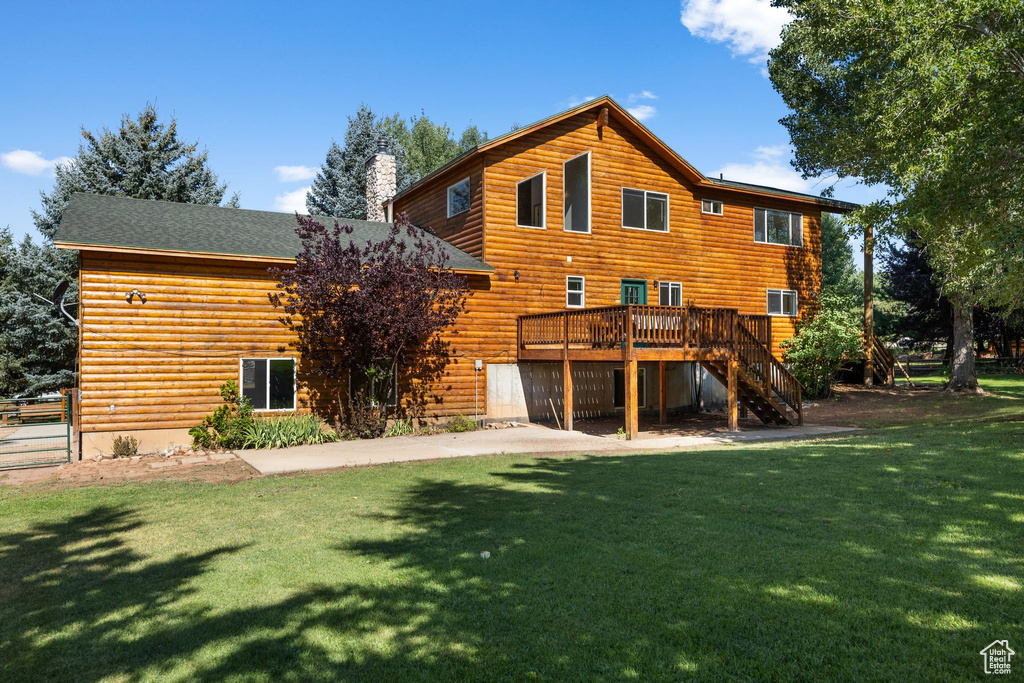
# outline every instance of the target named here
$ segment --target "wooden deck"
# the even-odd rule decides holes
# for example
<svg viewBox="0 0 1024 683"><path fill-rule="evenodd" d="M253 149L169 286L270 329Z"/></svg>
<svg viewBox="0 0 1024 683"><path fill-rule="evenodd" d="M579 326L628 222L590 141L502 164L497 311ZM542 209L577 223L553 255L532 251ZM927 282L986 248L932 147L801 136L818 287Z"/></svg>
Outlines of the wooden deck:
<svg viewBox="0 0 1024 683"><path fill-rule="evenodd" d="M736 309L645 305L570 310L520 316L518 320L518 358L522 361L550 361L563 363L564 423L566 429L572 429L572 399L571 364L578 361L614 361L624 363L626 386L626 433L634 439L638 430L637 361L659 361L659 406L663 422L666 410L665 361L699 362L728 387L728 419L731 430L737 428L739 404L749 408L765 422L784 424L802 423L802 391L798 382L772 354L771 323L769 316L739 314Z"/></svg>

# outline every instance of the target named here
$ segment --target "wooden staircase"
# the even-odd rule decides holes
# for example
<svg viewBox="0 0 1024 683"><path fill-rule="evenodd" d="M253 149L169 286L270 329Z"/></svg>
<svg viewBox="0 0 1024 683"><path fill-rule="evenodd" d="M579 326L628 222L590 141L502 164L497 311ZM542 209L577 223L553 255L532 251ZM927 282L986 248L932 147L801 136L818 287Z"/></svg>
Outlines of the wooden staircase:
<svg viewBox="0 0 1024 683"><path fill-rule="evenodd" d="M875 385L892 385L894 381L895 357L892 351L884 346L879 338L875 335L871 335L870 345L873 375L872 380Z"/></svg>
<svg viewBox="0 0 1024 683"><path fill-rule="evenodd" d="M737 364L738 396L740 404L752 412L765 424L792 425L802 424L802 388L794 376L775 358L770 349L741 324L737 330ZM718 360L702 361L702 366L724 386L728 386L728 361Z"/></svg>

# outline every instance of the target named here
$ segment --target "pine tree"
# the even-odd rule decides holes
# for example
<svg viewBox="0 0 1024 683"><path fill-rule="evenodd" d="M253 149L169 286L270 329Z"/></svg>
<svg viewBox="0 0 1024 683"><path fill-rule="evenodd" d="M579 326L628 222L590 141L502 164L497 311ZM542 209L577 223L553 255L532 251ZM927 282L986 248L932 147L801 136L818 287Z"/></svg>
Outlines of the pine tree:
<svg viewBox="0 0 1024 683"><path fill-rule="evenodd" d="M0 396L23 394L33 395L75 386L74 366L77 348L77 338L74 327L58 310L35 297L34 293L49 298L57 285L67 278L67 266L52 246L34 244L27 235L19 245L15 245L10 229L2 229L0 233ZM71 302L77 297L72 287L65 298Z"/></svg>
<svg viewBox="0 0 1024 683"><path fill-rule="evenodd" d="M179 139L175 118L166 124L160 121L156 107L148 103L135 120L125 113L118 131L105 128L97 135L82 129L83 141L73 162L56 168L56 182L49 194L41 192L42 211L32 211L34 222L47 241L51 240L72 194L78 192L197 204L217 205L221 203L227 188L207 166L207 151L199 151L197 143L187 143ZM234 195L227 203L231 206L238 206L238 196Z"/></svg>
<svg viewBox="0 0 1024 683"><path fill-rule="evenodd" d="M80 192L147 199L214 205L222 202L227 188L207 166L207 152L179 139L176 121L161 122L156 108L148 104L134 119L125 114L117 130L102 129L98 135L82 129L83 141L74 160L55 169L55 185L49 193L41 192L42 208L32 212L34 222L44 239L40 246L28 238L16 247L9 231L0 232L0 396L15 393L32 394L75 386L74 365L77 347L77 330L58 310L33 295L49 298L59 282L66 280L72 283L65 296L67 301L76 301L77 260L73 252L55 250L51 242L72 194ZM237 194L226 204L238 206Z"/></svg>
<svg viewBox="0 0 1024 683"><path fill-rule="evenodd" d="M397 116L382 119L375 116L369 106L362 104L354 117L350 116L343 147L332 141L324 163L314 180L306 200L307 209L311 214L363 220L367 217L365 161L378 151L378 140L384 140L387 144L389 153L396 157L398 191L404 189L411 181L407 171L405 151L396 129Z"/></svg>

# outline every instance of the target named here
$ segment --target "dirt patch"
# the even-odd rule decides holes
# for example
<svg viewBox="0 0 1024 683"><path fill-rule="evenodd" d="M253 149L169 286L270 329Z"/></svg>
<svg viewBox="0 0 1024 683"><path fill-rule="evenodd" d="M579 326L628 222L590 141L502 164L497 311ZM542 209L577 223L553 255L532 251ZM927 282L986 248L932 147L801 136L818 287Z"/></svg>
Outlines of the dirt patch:
<svg viewBox="0 0 1024 683"><path fill-rule="evenodd" d="M31 468L0 472L0 485L33 486L50 489L116 485L132 482L166 481L213 482L217 483L241 481L260 475L243 461L231 454L218 454L204 457L170 457L162 455L148 455L122 459L88 460L66 464L59 467Z"/></svg>
<svg viewBox="0 0 1024 683"><path fill-rule="evenodd" d="M979 398L973 395L957 394L943 391L940 387L910 387L903 385L892 387L867 387L855 385L839 385L831 398L815 401L805 401L804 410L805 423L841 426L872 427L903 423L909 421L936 418L955 410L975 410L971 402Z"/></svg>

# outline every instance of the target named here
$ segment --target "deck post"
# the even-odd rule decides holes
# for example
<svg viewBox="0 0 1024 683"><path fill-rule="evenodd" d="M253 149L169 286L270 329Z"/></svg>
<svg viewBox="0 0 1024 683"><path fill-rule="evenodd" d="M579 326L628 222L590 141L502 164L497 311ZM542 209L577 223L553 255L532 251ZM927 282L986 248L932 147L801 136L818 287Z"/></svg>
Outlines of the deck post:
<svg viewBox="0 0 1024 683"><path fill-rule="evenodd" d="M667 377L665 361L659 361L658 373L659 391L659 424L666 425L667 399L667 385L666 381Z"/></svg>
<svg viewBox="0 0 1024 683"><path fill-rule="evenodd" d="M738 362L734 355L728 359L727 381L728 397L727 413L728 419L728 430L733 431L738 430Z"/></svg>
<svg viewBox="0 0 1024 683"><path fill-rule="evenodd" d="M637 361L633 356L626 360L624 369L625 387L625 432L628 439L635 440L638 436L638 394Z"/></svg>
<svg viewBox="0 0 1024 683"><path fill-rule="evenodd" d="M573 387L571 370L572 364L569 355L569 316L568 311L563 313L563 419L564 429L567 431L573 431Z"/></svg>

